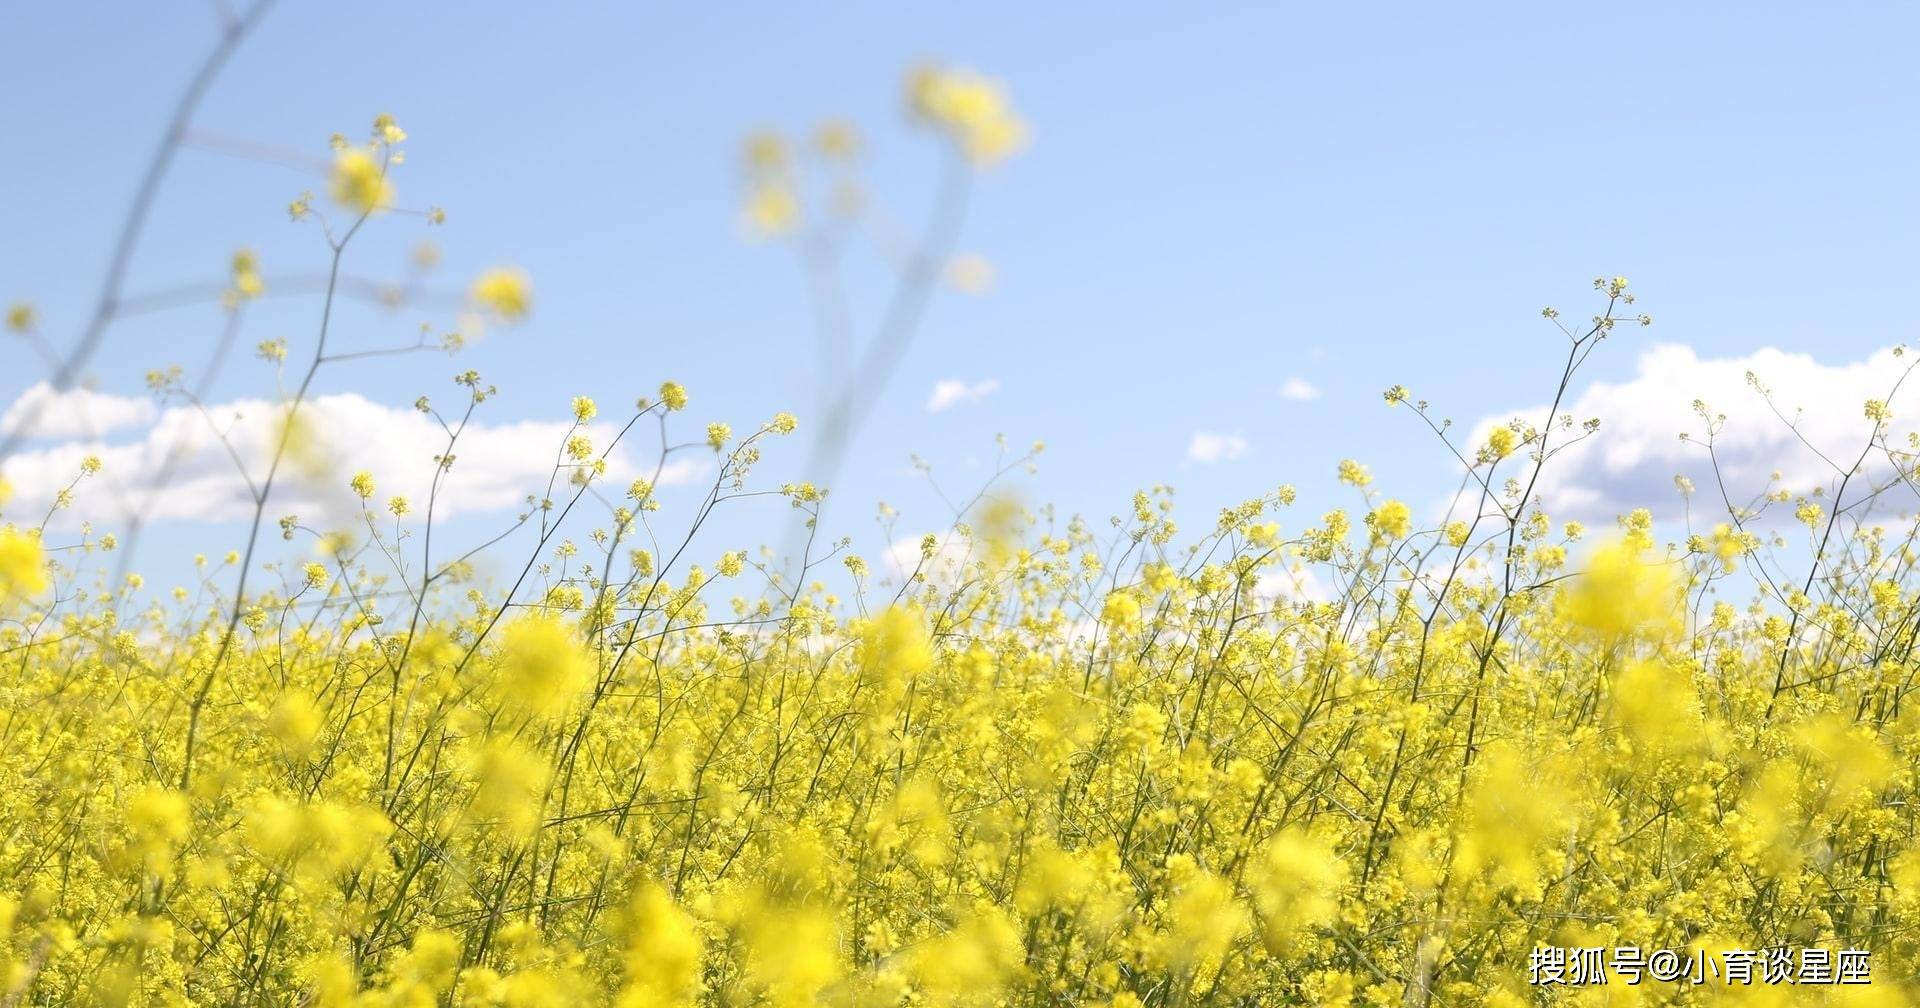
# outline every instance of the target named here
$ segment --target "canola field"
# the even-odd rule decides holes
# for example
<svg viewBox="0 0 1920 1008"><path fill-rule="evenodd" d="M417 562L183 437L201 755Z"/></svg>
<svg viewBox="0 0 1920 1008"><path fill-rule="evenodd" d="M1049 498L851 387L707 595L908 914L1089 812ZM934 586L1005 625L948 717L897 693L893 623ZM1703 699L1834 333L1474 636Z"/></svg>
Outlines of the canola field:
<svg viewBox="0 0 1920 1008"><path fill-rule="evenodd" d="M550 491L527 525L539 548L504 586L473 579L468 557L423 553L434 502L381 496L379 473L339 474L363 518L352 537L281 520L280 534L326 547L274 580L246 574L276 538L269 476L249 538L205 562L198 591L162 597L110 576L115 530L54 533L45 516L0 509L0 1005L621 1006L960 1006L1909 1004L1920 913L1914 774L1920 752L1914 528L1857 502L1880 488L1856 484L1836 497L1777 494L1673 541L1642 511L1595 529L1544 514L1533 491L1561 447L1591 430L1563 413L1464 445L1403 387L1384 398L1457 451L1469 491L1446 522L1432 522L1345 462L1346 503L1310 502L1283 486L1180 528L1168 493L1144 490L1112 519L1042 521L1013 499L992 495L895 579L844 552L796 577L773 552L686 545L714 507L737 493L780 494L805 528L827 499L812 483L762 484L754 468L809 434L805 417L678 430L692 391L667 381L622 421L705 444L719 473L692 514L665 509L648 479L607 487L594 400L577 398ZM394 200L390 174L405 131L383 116L368 140L336 140L328 191L293 202L292 217L326 216L333 253ZM995 88L971 76L930 72L910 82L913 108L976 164L1017 148L1021 128ZM1593 322L1565 329L1569 375L1616 327L1642 322L1624 278L1597 281ZM775 146L753 153L745 214L770 234L796 225ZM506 321L528 312L527 278L502 269L472 285L472 307ZM1892 483L1912 479L1912 458L1867 403ZM275 465L314 437L291 395ZM258 264L239 255L227 297L235 305L261 293ZM1675 962L1716 964L1701 983L1657 976ZM90 459L58 506L86 513ZM1749 982L1724 974L1742 949L1759 957ZM477 405L492 388L468 374L461 392Z"/></svg>

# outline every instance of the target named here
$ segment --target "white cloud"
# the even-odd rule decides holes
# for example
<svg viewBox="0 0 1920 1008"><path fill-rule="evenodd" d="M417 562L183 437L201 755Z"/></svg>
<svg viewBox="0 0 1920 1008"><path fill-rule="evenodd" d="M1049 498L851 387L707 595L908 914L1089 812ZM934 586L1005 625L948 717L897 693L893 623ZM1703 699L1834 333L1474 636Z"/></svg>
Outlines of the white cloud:
<svg viewBox="0 0 1920 1008"><path fill-rule="evenodd" d="M0 436L52 439L92 438L114 431L151 423L158 411L150 399L121 396L80 388L57 392L48 382L39 382L29 388L0 415Z"/></svg>
<svg viewBox="0 0 1920 1008"><path fill-rule="evenodd" d="M1287 378L1279 391L1282 398L1295 401L1308 401L1320 397L1320 390L1305 380L1296 376Z"/></svg>
<svg viewBox="0 0 1920 1008"><path fill-rule="evenodd" d="M258 485L274 453L285 407L263 400L244 400L209 406L204 414L188 406L161 410L136 439L73 438L9 457L0 467L15 493L14 513L41 512L73 478L85 455L99 455L106 471L81 485L71 521L83 516L104 529L118 528L137 513L154 520L220 521L251 517L253 504L246 472ZM296 513L336 524L357 505L345 484L351 474L364 469L374 475L381 498L396 494L410 497L417 511L424 508L438 455L446 449L446 434L435 420L411 408L385 406L353 394L320 396L305 403L300 414L315 434L322 465L282 465L268 507L269 515ZM509 423L470 423L453 449L455 459L436 502L435 517L522 507L528 494L544 495L569 422L530 421ZM653 471L657 457L622 447L609 456L608 479L616 485ZM660 476L663 486L692 482L711 472L712 461L703 457L672 458ZM100 415L132 414L129 398L98 394ZM596 424L588 428L597 446L605 446L616 429ZM554 493L568 488L563 473Z"/></svg>
<svg viewBox="0 0 1920 1008"><path fill-rule="evenodd" d="M930 413L937 413L963 403L977 402L997 391L1001 384L994 377L972 383L959 379L944 379L937 381L926 403L926 410Z"/></svg>
<svg viewBox="0 0 1920 1008"><path fill-rule="evenodd" d="M930 534L935 537L936 543L932 556L923 556L922 546L925 536L907 536L896 539L888 545L883 554L884 568L888 579L895 584L903 583L917 572L938 584L950 584L967 561L972 551L972 542L956 531L950 529Z"/></svg>
<svg viewBox="0 0 1920 1008"><path fill-rule="evenodd" d="M1189 445L1187 455L1190 460L1203 463L1212 463L1237 459L1244 455L1248 447L1246 439L1238 435L1200 432L1194 434Z"/></svg>
<svg viewBox="0 0 1920 1008"><path fill-rule="evenodd" d="M1254 595L1268 604L1311 602L1320 603L1333 600L1334 592L1316 573L1314 569L1298 561L1291 561L1284 567L1261 574L1257 577L1254 588Z"/></svg>
<svg viewBox="0 0 1920 1008"><path fill-rule="evenodd" d="M1768 488L1771 474L1780 473L1779 486L1799 494L1831 485L1839 475L1824 457L1846 467L1857 459L1873 428L1862 407L1867 399L1891 399L1894 438L1902 441L1920 417L1920 376L1893 390L1914 359L1883 350L1855 363L1822 364L1809 355L1768 348L1740 357L1703 359L1685 345L1658 345L1643 352L1634 378L1620 383L1595 382L1562 411L1579 422L1593 416L1602 422L1598 432L1549 460L1540 489L1550 515L1603 521L1641 506L1671 518L1681 505L1673 477L1687 476L1697 489L1695 511L1722 508L1717 487L1722 480L1735 504L1746 504ZM1545 406L1485 417L1471 428L1470 445L1482 444L1492 428L1518 417L1537 425L1545 420ZM1713 442L1718 477L1704 447L1705 423L1693 408L1696 399L1725 420ZM1749 373L1770 392L1773 405L1748 380ZM1554 436L1562 444L1572 435L1562 430Z"/></svg>

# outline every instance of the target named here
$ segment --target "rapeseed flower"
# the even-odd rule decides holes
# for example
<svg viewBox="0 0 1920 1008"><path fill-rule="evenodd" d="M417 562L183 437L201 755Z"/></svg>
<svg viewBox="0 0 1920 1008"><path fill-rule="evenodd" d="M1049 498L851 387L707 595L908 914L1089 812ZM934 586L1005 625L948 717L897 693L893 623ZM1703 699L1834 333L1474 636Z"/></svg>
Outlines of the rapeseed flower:
<svg viewBox="0 0 1920 1008"><path fill-rule="evenodd" d="M346 148L337 153L333 165L329 192L334 201L357 213L364 214L391 207L395 190L386 177L386 168L372 153L360 148ZM294 214L296 218L303 215L304 206L296 202Z"/></svg>
<svg viewBox="0 0 1920 1008"><path fill-rule="evenodd" d="M524 271L514 268L500 267L483 272L474 282L469 293L470 300L477 306L508 322L516 322L525 318L531 307L531 281Z"/></svg>
<svg viewBox="0 0 1920 1008"><path fill-rule="evenodd" d="M0 604L10 601L23 601L43 594L50 586L43 547L38 537L12 528L0 528Z"/></svg>

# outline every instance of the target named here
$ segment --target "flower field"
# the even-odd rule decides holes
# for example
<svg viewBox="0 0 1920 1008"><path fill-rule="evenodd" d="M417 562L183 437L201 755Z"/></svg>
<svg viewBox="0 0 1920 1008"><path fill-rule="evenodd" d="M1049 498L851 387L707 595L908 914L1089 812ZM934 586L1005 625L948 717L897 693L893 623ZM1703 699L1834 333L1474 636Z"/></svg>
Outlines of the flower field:
<svg viewBox="0 0 1920 1008"><path fill-rule="evenodd" d="M403 1006L1145 1006L1908 1005L1920 962L1916 526L1874 503L1914 482L1914 457L1881 401L1865 405L1875 435L1830 492L1777 491L1674 534L1642 510L1594 530L1545 513L1536 490L1562 450L1595 430L1560 407L1468 443L1400 385L1384 403L1458 459L1464 490L1441 520L1384 492L1359 461L1340 465L1342 500L1311 502L1285 485L1181 528L1168 490L1143 491L1110 519L1064 519L989 488L948 537L929 536L896 572L814 539L828 496L812 482L764 483L757 472L814 430L804 414L681 430L693 391L657 378L614 430L711 455L716 475L690 508L667 506L651 478L611 486L601 404L575 398L548 485L516 529L534 548L494 584L432 538L437 500L381 495L382 472L339 473L330 485L358 510L350 529L315 528L274 508L273 486L317 438L301 397L330 354L269 340L258 353L292 380L249 532L169 596L112 571L120 529L66 527L0 502L0 1004ZM323 195L295 198L289 216L323 229L335 269L357 230L391 217L403 129L383 116L366 141L336 139ZM1015 151L1024 128L989 81L929 70L909 80L912 111L975 168ZM781 497L802 537L801 559L695 539L715 510L745 496ZM783 148L750 144L743 216L771 237L804 226ZM1618 964L1664 951L1721 969L1740 951L1789 950L1792 977L1626 980ZM1592 323L1564 328L1562 390L1615 329L1644 323L1625 279L1596 280ZM471 284L463 309L506 323L531 311L526 275L500 268ZM420 403L447 433L433 496L490 384L466 371L455 409ZM245 252L220 295L236 313L268 284ZM54 509L85 516L99 460L88 459ZM306 552L264 574L265 548L289 540ZM819 421L830 431L858 422L844 399ZM154 390L185 398L186 378L160 372ZM817 145L829 158L854 140L829 130Z"/></svg>
<svg viewBox="0 0 1920 1008"><path fill-rule="evenodd" d="M475 592L381 618L371 602L387 580L348 560L310 564L299 584L247 597L230 632L219 599L129 611L16 526L0 537L8 679L0 698L4 969L8 1003L219 1004L1525 1004L1535 946L1721 948L1785 945L1870 949L1876 983L1827 989L1582 987L1591 1004L1775 996L1777 1003L1902 1003L1920 891L1910 795L1920 717L1913 704L1911 553L1876 528L1837 533L1816 504L1799 510L1829 544L1825 572L1776 609L1703 602L1702 592L1758 545L1730 528L1670 550L1630 515L1578 574L1566 565L1590 534L1495 494L1477 521L1420 529L1397 502L1314 516L1285 488L1224 513L1196 546L1179 550L1170 509L1144 493L1114 526L979 532L964 560L926 544L923 567L896 594L750 581L740 553L669 573L638 540L649 500L642 486L576 552L591 559L511 611ZM1341 587L1333 601L1278 601L1264 579L1291 564ZM1492 441L1474 466L1492 482L1549 434L1528 430ZM722 484L792 421L781 417L731 449ZM797 508L819 500L810 487L786 487Z"/></svg>

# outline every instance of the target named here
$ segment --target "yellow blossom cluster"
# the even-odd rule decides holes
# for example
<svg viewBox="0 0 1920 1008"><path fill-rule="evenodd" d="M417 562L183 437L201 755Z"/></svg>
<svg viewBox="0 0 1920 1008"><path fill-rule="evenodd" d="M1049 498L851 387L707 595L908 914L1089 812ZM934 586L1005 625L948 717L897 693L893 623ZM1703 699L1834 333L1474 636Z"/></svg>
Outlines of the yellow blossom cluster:
<svg viewBox="0 0 1920 1008"><path fill-rule="evenodd" d="M792 139L772 129L754 131L742 141L739 160L742 191L740 218L747 232L767 239L792 235L808 222L810 205L816 203L826 211L822 219L851 220L866 211L866 200L857 172L862 143L858 131L849 123L836 119L820 123L805 139ZM1016 153L1026 141L1027 129L999 83L970 70L926 65L909 72L904 85L905 106L911 122L935 132L958 155L957 164L984 169ZM958 255L944 268L950 283L964 292L979 293L991 283L992 265L978 255ZM811 185L815 175L822 184Z"/></svg>

